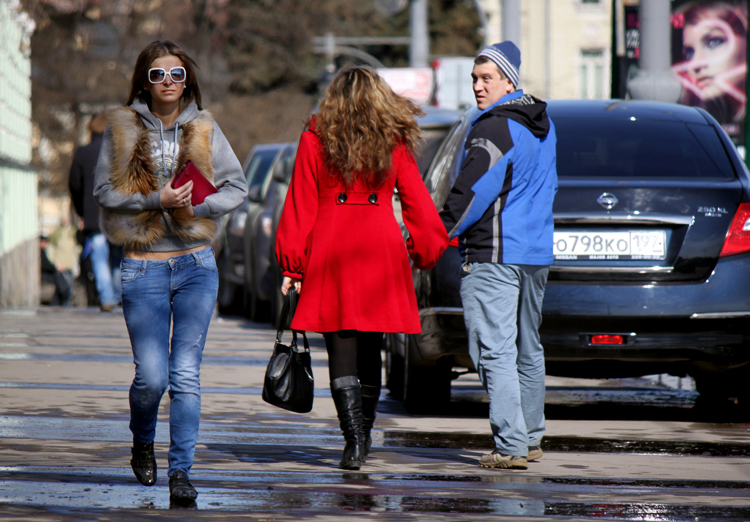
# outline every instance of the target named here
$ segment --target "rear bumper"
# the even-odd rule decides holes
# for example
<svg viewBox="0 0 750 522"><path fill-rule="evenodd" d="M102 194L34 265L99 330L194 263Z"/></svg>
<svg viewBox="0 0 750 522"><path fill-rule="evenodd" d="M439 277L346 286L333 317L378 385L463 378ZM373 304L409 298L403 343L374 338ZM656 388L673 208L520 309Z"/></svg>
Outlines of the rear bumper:
<svg viewBox="0 0 750 522"><path fill-rule="evenodd" d="M593 316L572 319L544 317L541 332L541 340L544 347L546 360L550 362L603 361L629 361L635 363L681 363L708 362L727 365L750 361L750 337L746 319L719 319L698 321L682 318L663 318L657 321L635 317L609 318L605 320ZM415 336L419 357L426 361L434 361L446 356L468 355L468 342L460 309L453 309L448 313L436 312L427 308L428 315L422 315L422 333ZM599 345L591 343L591 334L621 334L625 339L624 345Z"/></svg>
<svg viewBox="0 0 750 522"><path fill-rule="evenodd" d="M654 318L659 317L708 317L727 314L734 315L750 314L750 253L721 258L707 280L695 283L673 284L625 284L613 285L591 284L559 284L555 282L548 282L545 292L543 314L547 316L632 317Z"/></svg>
<svg viewBox="0 0 750 522"><path fill-rule="evenodd" d="M650 370L666 371L673 367L687 368L697 365L736 365L750 360L750 254L721 258L708 280L697 284L603 285L548 284L545 294L541 335L548 363L602 362L607 363L625 362L633 366ZM423 332L416 337L420 357L433 361L445 356L467 355L468 349L461 307L449 308L427 308L420 311ZM590 335L597 334L623 334L626 338L625 345L591 345ZM616 373L614 365L609 371L603 369L602 375Z"/></svg>

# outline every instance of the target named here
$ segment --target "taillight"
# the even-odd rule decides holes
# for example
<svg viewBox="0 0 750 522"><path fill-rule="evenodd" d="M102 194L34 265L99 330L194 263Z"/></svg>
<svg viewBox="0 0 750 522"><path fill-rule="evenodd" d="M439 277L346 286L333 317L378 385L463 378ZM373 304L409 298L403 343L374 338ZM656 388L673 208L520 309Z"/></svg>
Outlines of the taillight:
<svg viewBox="0 0 750 522"><path fill-rule="evenodd" d="M722 257L742 253L750 251L750 203L741 203L736 212L728 231L719 257Z"/></svg>
<svg viewBox="0 0 750 522"><path fill-rule="evenodd" d="M624 344L624 337L621 335L605 335L602 334L598 335L591 335L591 344L606 345L620 345Z"/></svg>

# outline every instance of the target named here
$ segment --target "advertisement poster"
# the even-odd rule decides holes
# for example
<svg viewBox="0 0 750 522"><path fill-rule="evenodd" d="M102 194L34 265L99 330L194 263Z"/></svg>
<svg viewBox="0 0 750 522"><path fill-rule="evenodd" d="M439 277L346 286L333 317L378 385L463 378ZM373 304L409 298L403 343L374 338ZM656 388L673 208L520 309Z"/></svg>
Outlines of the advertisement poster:
<svg viewBox="0 0 750 522"><path fill-rule="evenodd" d="M682 87L679 103L704 108L718 121L736 145L744 145L744 125L746 109L747 43L748 13L747 0L733 1L701 0L695 1L673 0L671 20L672 28L672 68Z"/></svg>

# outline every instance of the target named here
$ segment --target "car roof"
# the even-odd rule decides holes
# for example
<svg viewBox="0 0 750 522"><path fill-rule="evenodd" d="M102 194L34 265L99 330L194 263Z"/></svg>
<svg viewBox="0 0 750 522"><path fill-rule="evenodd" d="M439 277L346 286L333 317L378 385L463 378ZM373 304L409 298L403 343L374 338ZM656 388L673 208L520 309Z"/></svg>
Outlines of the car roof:
<svg viewBox="0 0 750 522"><path fill-rule="evenodd" d="M638 119L707 124L708 120L700 110L694 107L669 103L635 100L611 99L613 100L549 100L547 110L553 121L557 118L613 119Z"/></svg>
<svg viewBox="0 0 750 522"><path fill-rule="evenodd" d="M267 150L277 150L287 145L287 143L274 143L270 144L257 144L253 146L252 152Z"/></svg>
<svg viewBox="0 0 750 522"><path fill-rule="evenodd" d="M443 108L432 106L424 106L419 108L421 108L425 115L416 118L420 128L441 127L449 127L459 119L465 110Z"/></svg>

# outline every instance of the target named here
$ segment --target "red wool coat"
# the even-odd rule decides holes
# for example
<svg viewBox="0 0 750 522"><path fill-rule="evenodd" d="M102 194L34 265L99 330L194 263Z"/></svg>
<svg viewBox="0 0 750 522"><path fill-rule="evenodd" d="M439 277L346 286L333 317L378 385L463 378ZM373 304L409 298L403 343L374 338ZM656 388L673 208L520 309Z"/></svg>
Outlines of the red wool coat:
<svg viewBox="0 0 750 522"><path fill-rule="evenodd" d="M301 135L292 178L277 232L276 255L284 275L302 280L302 288L291 328L297 330L324 332L344 330L419 333L421 329L408 255L420 269L431 269L447 247L448 237L434 204L422 180L414 157L404 145L393 150L393 167L386 182L378 189L369 189L363 184L355 183L348 188L332 178L324 165L322 144L314 132L308 130ZM394 186L398 189L404 221L410 236L405 244L391 204Z"/></svg>

